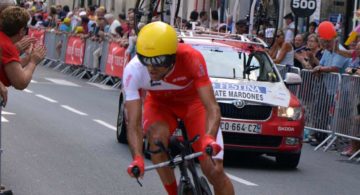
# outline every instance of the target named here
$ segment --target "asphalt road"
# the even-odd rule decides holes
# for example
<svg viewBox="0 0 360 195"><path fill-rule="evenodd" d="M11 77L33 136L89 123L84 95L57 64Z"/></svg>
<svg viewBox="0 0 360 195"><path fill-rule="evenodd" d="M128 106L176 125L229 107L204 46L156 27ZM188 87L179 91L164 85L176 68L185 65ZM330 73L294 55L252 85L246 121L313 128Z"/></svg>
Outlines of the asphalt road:
<svg viewBox="0 0 360 195"><path fill-rule="evenodd" d="M31 83L26 91L17 91L10 88L8 105L3 111L2 134L2 142L4 151L2 157L2 183L17 195L59 195L70 194L75 195L92 194L96 195L129 194L165 194L159 179L155 172L148 172L142 181L143 187L139 186L136 181L127 176L126 169L131 160L130 153L127 145L117 143L115 136L115 130L119 90L99 85L95 86L45 67L38 67ZM354 161L350 162L335 152L313 151L313 147L306 144L303 149L302 157L297 170L284 170L277 166L273 158L261 156L257 157L226 153L225 162L225 169L232 179L237 194L267 194L272 195L303 194L314 195L325 194L354 195L359 194L360 174L360 165ZM145 162L150 165L150 160Z"/></svg>

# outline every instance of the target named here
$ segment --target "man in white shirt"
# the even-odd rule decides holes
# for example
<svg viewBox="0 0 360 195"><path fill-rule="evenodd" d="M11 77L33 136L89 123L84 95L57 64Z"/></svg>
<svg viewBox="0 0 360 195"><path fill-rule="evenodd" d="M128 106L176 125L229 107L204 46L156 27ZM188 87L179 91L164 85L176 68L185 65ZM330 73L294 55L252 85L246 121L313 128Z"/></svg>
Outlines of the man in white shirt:
<svg viewBox="0 0 360 195"><path fill-rule="evenodd" d="M285 31L285 41L288 42L293 43L295 27L294 20L294 15L293 17L292 13L289 13L282 18L285 19L285 22L287 26L286 27L284 31Z"/></svg>
<svg viewBox="0 0 360 195"><path fill-rule="evenodd" d="M116 28L119 26L121 26L120 22L116 19L115 19L114 15L109 13L110 14L107 14L104 16L107 22L110 27L109 28L109 33L113 34L111 35L115 35L117 34L116 32Z"/></svg>

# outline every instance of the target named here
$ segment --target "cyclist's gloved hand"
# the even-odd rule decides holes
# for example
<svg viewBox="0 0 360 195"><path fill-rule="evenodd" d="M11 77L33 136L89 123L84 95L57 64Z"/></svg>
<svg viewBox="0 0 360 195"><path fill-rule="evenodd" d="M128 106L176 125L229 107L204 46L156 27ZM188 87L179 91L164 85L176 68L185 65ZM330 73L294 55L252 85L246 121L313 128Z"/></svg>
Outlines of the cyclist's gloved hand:
<svg viewBox="0 0 360 195"><path fill-rule="evenodd" d="M220 145L216 143L215 138L211 135L207 134L203 137L202 142L202 151L205 151L206 153L206 149L209 145L212 149L212 156L214 156L218 154L222 149Z"/></svg>
<svg viewBox="0 0 360 195"><path fill-rule="evenodd" d="M133 172L132 173L134 167L138 167L139 171L140 171L139 176L143 176L144 174L144 166L145 168L144 162L144 158L142 156L136 155L134 158L133 162L128 166L127 170L128 174L132 177L136 177Z"/></svg>

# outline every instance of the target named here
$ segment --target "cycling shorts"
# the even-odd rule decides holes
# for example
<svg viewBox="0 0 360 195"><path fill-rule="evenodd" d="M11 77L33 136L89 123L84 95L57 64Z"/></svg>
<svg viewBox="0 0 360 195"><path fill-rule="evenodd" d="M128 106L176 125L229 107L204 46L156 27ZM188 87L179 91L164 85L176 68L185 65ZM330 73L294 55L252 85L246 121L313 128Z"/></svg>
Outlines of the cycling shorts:
<svg viewBox="0 0 360 195"><path fill-rule="evenodd" d="M183 104L179 103L174 106L170 104L166 104L162 103L146 98L144 105L143 122L143 126L145 133L151 125L159 121L167 123L169 127L170 134L172 135L178 126L177 118L180 118L184 122L187 132L189 139L190 139L199 134L201 139L205 135L206 131L206 123L207 125L206 116L206 111L201 101L195 101L190 104ZM223 149L223 139L220 127L217 136L216 141ZM195 152L201 151L201 142L197 141L192 145ZM223 159L223 150L213 158L219 159Z"/></svg>

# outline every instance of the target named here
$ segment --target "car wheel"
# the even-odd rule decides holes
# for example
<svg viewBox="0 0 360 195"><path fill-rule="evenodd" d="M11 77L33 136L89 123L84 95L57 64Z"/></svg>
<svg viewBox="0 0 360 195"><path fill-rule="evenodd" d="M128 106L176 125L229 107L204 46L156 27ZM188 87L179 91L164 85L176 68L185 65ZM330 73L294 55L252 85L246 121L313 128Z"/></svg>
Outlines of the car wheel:
<svg viewBox="0 0 360 195"><path fill-rule="evenodd" d="M276 161L281 168L291 169L295 169L298 165L300 160L301 153L297 153L293 154L280 154L276 156Z"/></svg>
<svg viewBox="0 0 360 195"><path fill-rule="evenodd" d="M124 105L123 96L124 95L120 94L119 101L119 107L117 121L117 127L116 136L119 143L127 144L128 143L127 139L126 126L126 122L124 110Z"/></svg>

